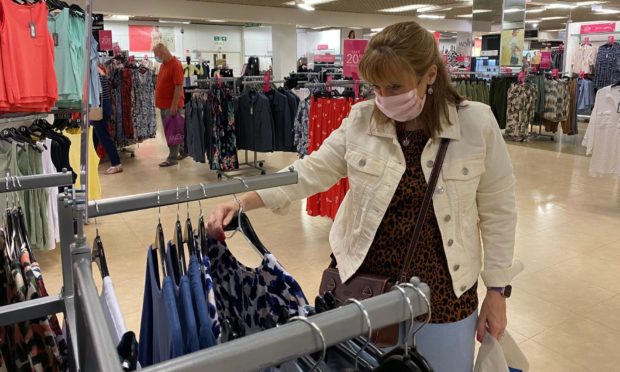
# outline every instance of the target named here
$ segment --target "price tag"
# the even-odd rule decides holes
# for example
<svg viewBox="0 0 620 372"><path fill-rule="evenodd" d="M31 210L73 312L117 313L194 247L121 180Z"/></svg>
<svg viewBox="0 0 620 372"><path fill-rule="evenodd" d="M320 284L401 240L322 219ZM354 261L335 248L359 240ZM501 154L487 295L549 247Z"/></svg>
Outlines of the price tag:
<svg viewBox="0 0 620 372"><path fill-rule="evenodd" d="M59 46L59 35L58 33L54 33L52 34L54 45L55 47Z"/></svg>
<svg viewBox="0 0 620 372"><path fill-rule="evenodd" d="M552 75L554 78L558 78L559 76L559 70L557 68L553 68L555 69L552 69Z"/></svg>
<svg viewBox="0 0 620 372"><path fill-rule="evenodd" d="M615 40L615 37L612 35L611 34L608 38L609 45L610 44L614 44Z"/></svg>
<svg viewBox="0 0 620 372"><path fill-rule="evenodd" d="M32 38L36 38L37 35L36 30L36 26L32 21L30 24L30 34Z"/></svg>

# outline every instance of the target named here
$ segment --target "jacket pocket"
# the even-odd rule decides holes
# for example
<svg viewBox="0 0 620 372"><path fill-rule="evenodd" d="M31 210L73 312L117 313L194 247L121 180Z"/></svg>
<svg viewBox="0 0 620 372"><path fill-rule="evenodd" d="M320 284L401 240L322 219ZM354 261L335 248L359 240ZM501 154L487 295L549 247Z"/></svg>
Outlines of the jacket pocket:
<svg viewBox="0 0 620 372"><path fill-rule="evenodd" d="M358 193L363 193L368 185L371 184L376 183L385 169L385 162L373 156L358 150L350 149L345 154L345 160L347 163L347 174L351 188Z"/></svg>
<svg viewBox="0 0 620 372"><path fill-rule="evenodd" d="M477 155L463 159L459 159L446 166L443 171L443 177L452 197L455 198L459 208L460 215L465 219L475 219L477 214L476 203L476 198L477 190L481 175L485 172L485 160L484 155Z"/></svg>

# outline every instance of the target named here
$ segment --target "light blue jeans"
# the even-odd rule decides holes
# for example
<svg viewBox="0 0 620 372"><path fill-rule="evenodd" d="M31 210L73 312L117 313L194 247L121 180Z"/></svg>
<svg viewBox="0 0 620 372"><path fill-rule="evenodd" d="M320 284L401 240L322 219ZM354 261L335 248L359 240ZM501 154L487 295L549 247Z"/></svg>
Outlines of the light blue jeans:
<svg viewBox="0 0 620 372"><path fill-rule="evenodd" d="M477 311L465 319L454 323L438 324L428 324L416 334L416 343L418 352L425 357L436 372L471 372L473 368L475 347L475 337L478 315Z"/></svg>

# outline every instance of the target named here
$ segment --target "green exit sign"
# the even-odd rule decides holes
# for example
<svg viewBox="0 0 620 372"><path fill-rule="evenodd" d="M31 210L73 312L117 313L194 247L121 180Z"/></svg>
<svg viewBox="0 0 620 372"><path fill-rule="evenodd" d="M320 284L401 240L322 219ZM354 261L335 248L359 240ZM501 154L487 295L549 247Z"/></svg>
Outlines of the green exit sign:
<svg viewBox="0 0 620 372"><path fill-rule="evenodd" d="M214 41L217 42L226 42L227 40L227 36L214 36Z"/></svg>
<svg viewBox="0 0 620 372"><path fill-rule="evenodd" d="M244 27L249 28L257 27L261 27L263 25L259 23L245 23Z"/></svg>

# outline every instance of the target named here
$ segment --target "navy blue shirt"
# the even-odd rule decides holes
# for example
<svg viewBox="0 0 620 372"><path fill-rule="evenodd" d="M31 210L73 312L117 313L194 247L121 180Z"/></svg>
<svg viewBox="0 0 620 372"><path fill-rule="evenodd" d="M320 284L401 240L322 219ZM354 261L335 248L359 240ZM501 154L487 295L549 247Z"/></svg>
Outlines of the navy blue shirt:
<svg viewBox="0 0 620 372"><path fill-rule="evenodd" d="M159 272L157 266L157 252L149 248L148 252L142 314L140 330L139 355L139 360L142 367L148 366L180 356L184 354L184 347L180 321L177 309L176 298L174 292L174 284L169 276L164 277L162 288L160 288Z"/></svg>
<svg viewBox="0 0 620 372"><path fill-rule="evenodd" d="M178 281L178 286L173 284L177 307L180 320L184 344L185 355L186 354L199 350L198 330L192 300L192 292L188 275L182 275ZM168 241L168 252L166 265L168 272L172 272L175 263L178 258L178 251L176 246Z"/></svg>

